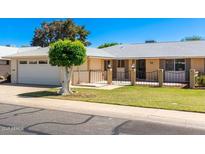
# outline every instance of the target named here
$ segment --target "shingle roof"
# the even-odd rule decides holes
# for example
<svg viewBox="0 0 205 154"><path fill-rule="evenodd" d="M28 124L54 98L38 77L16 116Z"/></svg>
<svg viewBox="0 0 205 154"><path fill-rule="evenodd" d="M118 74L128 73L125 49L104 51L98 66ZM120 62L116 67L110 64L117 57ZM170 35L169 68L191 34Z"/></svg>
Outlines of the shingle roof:
<svg viewBox="0 0 205 154"><path fill-rule="evenodd" d="M35 47L24 47L18 48L18 53L24 52L37 49L42 48L38 46Z"/></svg>
<svg viewBox="0 0 205 154"><path fill-rule="evenodd" d="M21 52L18 52L18 53L7 56L8 57L12 58L17 57L27 57L42 56L48 56L49 47L39 48L40 47L36 48L35 48ZM86 52L87 56L96 57L102 57L106 58L107 57L109 58L114 57L112 55L105 51L101 49L93 48L86 48Z"/></svg>
<svg viewBox="0 0 205 154"><path fill-rule="evenodd" d="M14 47L12 47L0 46L0 59L2 59L2 57L13 54L17 53L18 48Z"/></svg>
<svg viewBox="0 0 205 154"><path fill-rule="evenodd" d="M92 48L87 48L87 56L93 57L97 57L110 58L114 58L114 56L108 52L102 49Z"/></svg>
<svg viewBox="0 0 205 154"><path fill-rule="evenodd" d="M115 57L120 58L158 58L181 57L205 57L205 41L188 41L186 42L170 42L152 43L134 44L118 45L106 48L103 49L108 52Z"/></svg>
<svg viewBox="0 0 205 154"><path fill-rule="evenodd" d="M23 52L26 52L24 53L31 51L35 49L37 49L40 47L20 47L22 48L12 47L0 46L0 59L5 59L5 58L10 56L8 55L14 55L19 54Z"/></svg>
<svg viewBox="0 0 205 154"><path fill-rule="evenodd" d="M141 58L178 58L199 57L205 57L205 41L188 41L186 42L168 42L154 43L132 44L123 44L101 49L93 48L86 48L87 50L87 56L91 57L104 58L114 58L118 59ZM48 56L49 47L43 48L37 47L39 48L32 48L23 52L20 52L7 57L21 57L40 56Z"/></svg>
<svg viewBox="0 0 205 154"><path fill-rule="evenodd" d="M48 56L48 54L49 48L47 47L43 48L39 47L32 47L34 48L26 49L22 49L24 50L20 49L21 52L18 52L18 53L7 56L8 57L12 57L10 58L15 57L26 57L41 56Z"/></svg>

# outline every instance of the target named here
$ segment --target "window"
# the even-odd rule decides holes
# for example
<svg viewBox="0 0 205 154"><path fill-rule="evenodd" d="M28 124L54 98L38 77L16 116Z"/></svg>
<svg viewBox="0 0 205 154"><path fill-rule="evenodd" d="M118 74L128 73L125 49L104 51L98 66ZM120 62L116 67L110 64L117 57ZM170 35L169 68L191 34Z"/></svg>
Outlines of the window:
<svg viewBox="0 0 205 154"><path fill-rule="evenodd" d="M46 60L39 60L39 64L48 64L48 61Z"/></svg>
<svg viewBox="0 0 205 154"><path fill-rule="evenodd" d="M184 71L185 69L185 60L183 59L176 59L175 62L175 70L178 71Z"/></svg>
<svg viewBox="0 0 205 154"><path fill-rule="evenodd" d="M37 61L35 60L31 60L33 61L29 61L29 64L37 64Z"/></svg>
<svg viewBox="0 0 205 154"><path fill-rule="evenodd" d="M0 60L0 65L9 65L9 60Z"/></svg>
<svg viewBox="0 0 205 154"><path fill-rule="evenodd" d="M18 63L23 64L27 64L27 61L21 61Z"/></svg>
<svg viewBox="0 0 205 154"><path fill-rule="evenodd" d="M168 71L185 71L186 67L185 63L185 59L169 59L165 61L165 70Z"/></svg>
<svg viewBox="0 0 205 154"><path fill-rule="evenodd" d="M116 66L121 67L125 67L125 61L123 60L118 60L118 65Z"/></svg>

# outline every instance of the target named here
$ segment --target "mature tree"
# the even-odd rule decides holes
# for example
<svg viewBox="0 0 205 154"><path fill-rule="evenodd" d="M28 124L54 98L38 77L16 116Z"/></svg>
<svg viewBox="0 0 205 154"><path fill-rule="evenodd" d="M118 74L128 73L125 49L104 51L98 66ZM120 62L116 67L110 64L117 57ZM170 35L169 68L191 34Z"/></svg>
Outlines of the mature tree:
<svg viewBox="0 0 205 154"><path fill-rule="evenodd" d="M116 43L112 42L114 43L105 43L97 47L99 48L99 49L108 47L118 45L122 43Z"/></svg>
<svg viewBox="0 0 205 154"><path fill-rule="evenodd" d="M181 41L185 42L183 41L192 41L205 40L200 36L189 36L191 37L186 37L181 40Z"/></svg>
<svg viewBox="0 0 205 154"><path fill-rule="evenodd" d="M73 66L78 66L84 63L86 58L86 49L84 46L84 44L79 41L74 41L68 40L64 39L66 40L60 40L50 45L49 54L49 60L51 65L61 67L62 73L63 71L63 75L64 81L63 79L62 87L60 91L61 94L66 95L70 94L72 93L71 86L71 79L73 71Z"/></svg>
<svg viewBox="0 0 205 154"><path fill-rule="evenodd" d="M46 47L50 45L48 44L58 41L60 38L61 40L68 39L72 41L78 40L80 41L86 46L90 45L90 42L87 41L87 36L89 35L89 31L86 30L84 26L79 26L74 23L73 20L69 19L66 20L56 21L55 21L48 23L46 22L42 23L40 28L36 28L34 32L34 35L32 40L31 43L32 46L37 46Z"/></svg>

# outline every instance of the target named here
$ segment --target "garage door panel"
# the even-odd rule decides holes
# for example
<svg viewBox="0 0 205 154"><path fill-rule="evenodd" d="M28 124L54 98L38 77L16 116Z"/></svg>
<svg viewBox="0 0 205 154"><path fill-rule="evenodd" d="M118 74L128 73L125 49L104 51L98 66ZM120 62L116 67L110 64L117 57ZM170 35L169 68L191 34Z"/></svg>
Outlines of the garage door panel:
<svg viewBox="0 0 205 154"><path fill-rule="evenodd" d="M18 81L19 83L32 84L52 85L60 85L60 71L58 67L55 67L48 64L19 64L18 67Z"/></svg>

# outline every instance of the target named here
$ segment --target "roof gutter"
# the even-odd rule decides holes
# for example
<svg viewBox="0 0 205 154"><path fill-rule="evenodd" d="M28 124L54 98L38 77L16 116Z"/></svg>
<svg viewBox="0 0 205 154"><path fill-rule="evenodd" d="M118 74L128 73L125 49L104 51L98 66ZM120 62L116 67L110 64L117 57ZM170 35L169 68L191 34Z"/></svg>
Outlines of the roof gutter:
<svg viewBox="0 0 205 154"><path fill-rule="evenodd" d="M34 56L31 55L29 56L11 56L1 57L4 58L14 59L25 58L33 58L37 57L37 58L41 57L45 57L44 58L49 56L45 55L32 55Z"/></svg>

